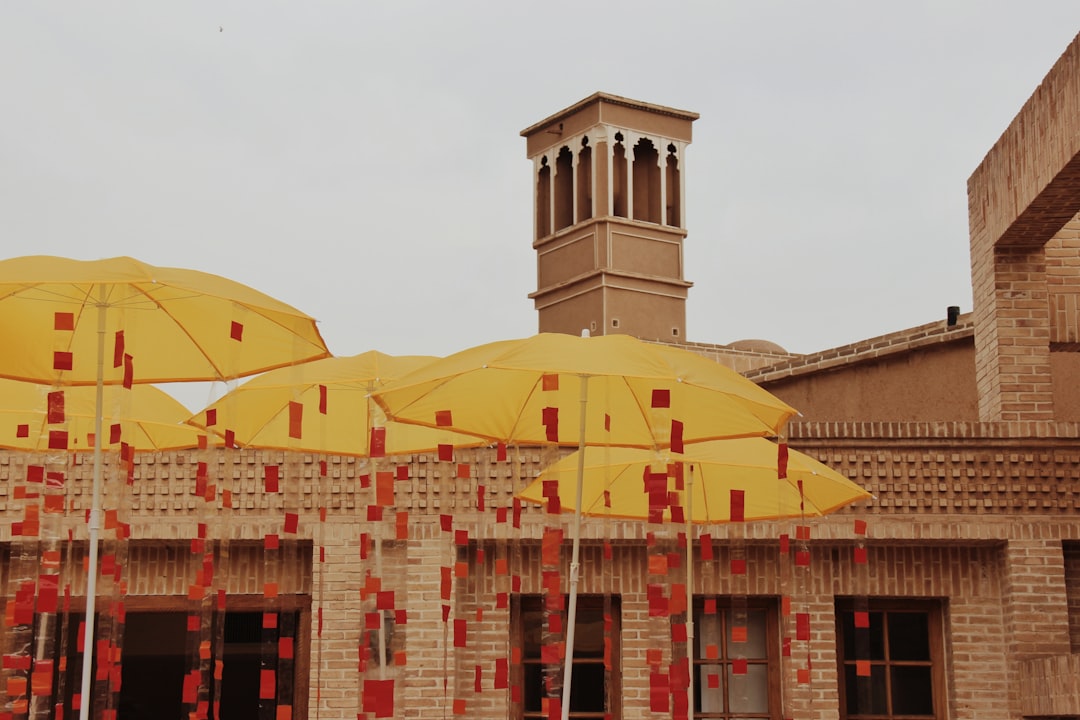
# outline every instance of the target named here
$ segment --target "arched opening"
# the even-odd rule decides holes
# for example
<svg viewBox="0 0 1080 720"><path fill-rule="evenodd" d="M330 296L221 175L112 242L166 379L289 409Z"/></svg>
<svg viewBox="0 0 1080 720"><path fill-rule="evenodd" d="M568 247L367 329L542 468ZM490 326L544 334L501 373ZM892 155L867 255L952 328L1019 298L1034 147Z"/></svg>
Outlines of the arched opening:
<svg viewBox="0 0 1080 720"><path fill-rule="evenodd" d="M627 218L627 174L626 151L622 142L623 138L622 133L616 133L615 137L616 143L613 149L613 165L612 182L613 200L612 215Z"/></svg>
<svg viewBox="0 0 1080 720"><path fill-rule="evenodd" d="M541 167L538 173L536 191L536 237L541 238L551 234L550 202L551 182L551 170L547 163L546 155L541 161Z"/></svg>
<svg viewBox="0 0 1080 720"><path fill-rule="evenodd" d="M568 147L563 146L560 150L556 159L555 168L554 191L554 230L557 231L573 224L573 155Z"/></svg>
<svg viewBox="0 0 1080 720"><path fill-rule="evenodd" d="M577 221L579 222L593 218L593 185L592 148L588 146L588 137L582 139L583 146L578 155L577 181Z"/></svg>
<svg viewBox="0 0 1080 720"><path fill-rule="evenodd" d="M657 149L650 139L642 138L634 148L633 173L633 219L660 224L661 219L660 196L660 174Z"/></svg>
<svg viewBox="0 0 1080 720"><path fill-rule="evenodd" d="M681 227L681 209L680 176L676 148L673 144L669 144L666 162L666 225L674 227Z"/></svg>

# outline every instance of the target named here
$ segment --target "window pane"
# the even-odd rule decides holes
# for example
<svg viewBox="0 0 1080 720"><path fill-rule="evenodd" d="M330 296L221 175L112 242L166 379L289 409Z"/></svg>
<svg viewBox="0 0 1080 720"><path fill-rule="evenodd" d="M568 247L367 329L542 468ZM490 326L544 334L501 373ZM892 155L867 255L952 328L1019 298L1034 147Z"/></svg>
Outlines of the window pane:
<svg viewBox="0 0 1080 720"><path fill-rule="evenodd" d="M871 674L869 678L856 676L856 669L854 665L845 665L845 702L848 715L883 715L887 712L886 697L885 668L880 665L871 666Z"/></svg>
<svg viewBox="0 0 1080 720"><path fill-rule="evenodd" d="M579 608L577 613L574 652L575 659L602 659L604 650L604 623L602 609L589 609Z"/></svg>
<svg viewBox="0 0 1080 720"><path fill-rule="evenodd" d="M722 647L721 638L721 620L719 614L699 614L696 620L695 628L697 651L697 658L706 658L706 647L713 644L719 648Z"/></svg>
<svg viewBox="0 0 1080 720"><path fill-rule="evenodd" d="M891 612L888 617L889 655L891 661L904 660L928 661L930 657L928 617L926 613L898 612Z"/></svg>
<svg viewBox="0 0 1080 720"><path fill-rule="evenodd" d="M747 627L747 642L733 643L729 646L727 655L745 657L751 659L761 659L767 657L766 620L766 612L762 609L753 609L748 612L746 617ZM731 641L731 631L727 636Z"/></svg>
<svg viewBox="0 0 1080 720"><path fill-rule="evenodd" d="M930 666L892 666L891 671L893 715L933 715L932 686L932 675Z"/></svg>
<svg viewBox="0 0 1080 720"><path fill-rule="evenodd" d="M570 710L574 712L595 712L602 713L605 709L605 680L603 664L597 663L575 663L573 669Z"/></svg>
<svg viewBox="0 0 1080 720"><path fill-rule="evenodd" d="M522 627L523 635L522 642L524 659L539 659L541 655L542 635L546 625L544 615L542 610L535 606L527 609L522 608Z"/></svg>
<svg viewBox="0 0 1080 720"><path fill-rule="evenodd" d="M541 698L546 695L544 684L543 665L536 663L527 663L523 665L524 705L526 712L541 712Z"/></svg>
<svg viewBox="0 0 1080 720"><path fill-rule="evenodd" d="M746 714L750 713L765 714L768 710L768 678L767 665L749 665L746 675L734 675L729 666L729 700L732 712Z"/></svg>
<svg viewBox="0 0 1080 720"><path fill-rule="evenodd" d="M717 713L723 712L723 665L697 665L696 669L695 684L695 694L698 699L698 712ZM717 686L710 689L710 681Z"/></svg>

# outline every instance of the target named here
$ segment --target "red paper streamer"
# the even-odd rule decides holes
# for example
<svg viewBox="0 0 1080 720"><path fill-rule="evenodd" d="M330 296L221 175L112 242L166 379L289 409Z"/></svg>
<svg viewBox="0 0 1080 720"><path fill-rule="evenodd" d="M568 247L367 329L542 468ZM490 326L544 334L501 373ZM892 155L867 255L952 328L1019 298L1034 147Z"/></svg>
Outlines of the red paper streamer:
<svg viewBox="0 0 1080 720"><path fill-rule="evenodd" d="M730 492L730 518L732 522L744 522L745 490L733 489Z"/></svg>
<svg viewBox="0 0 1080 720"><path fill-rule="evenodd" d="M373 458L381 458L386 456L386 427L372 427L370 431L369 442L369 455Z"/></svg>
<svg viewBox="0 0 1080 720"><path fill-rule="evenodd" d="M275 465L269 465L264 467L264 491L268 493L275 493L279 492L279 478L280 474L279 467Z"/></svg>
<svg viewBox="0 0 1080 720"><path fill-rule="evenodd" d="M61 331L74 331L74 314L69 312L54 312L54 330Z"/></svg>
<svg viewBox="0 0 1080 720"><path fill-rule="evenodd" d="M290 401L288 406L289 416L289 422L288 437L295 439L302 439L303 404L295 401Z"/></svg>
<svg viewBox="0 0 1080 720"><path fill-rule="evenodd" d="M653 389L651 395L651 408L670 408L670 389Z"/></svg>
<svg viewBox="0 0 1080 720"><path fill-rule="evenodd" d="M232 321L230 327L230 338L239 342L242 341L244 328L243 324L236 321Z"/></svg>
<svg viewBox="0 0 1080 720"><path fill-rule="evenodd" d="M47 393L47 423L52 424L57 424L65 422L65 396L64 391L60 390Z"/></svg>

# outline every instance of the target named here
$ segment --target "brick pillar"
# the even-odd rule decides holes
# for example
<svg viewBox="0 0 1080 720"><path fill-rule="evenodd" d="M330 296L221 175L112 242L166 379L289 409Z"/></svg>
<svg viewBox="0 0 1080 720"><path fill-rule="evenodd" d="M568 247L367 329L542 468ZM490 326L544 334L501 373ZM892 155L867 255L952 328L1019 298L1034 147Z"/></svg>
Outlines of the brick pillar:
<svg viewBox="0 0 1080 720"><path fill-rule="evenodd" d="M1019 662L1036 657L1070 654L1069 622L1065 576L1064 556L1060 540L1035 539L1011 539L1004 551L1003 617L1011 677L1018 677ZM1020 689L1015 682L1010 689L1010 703L1015 716L1019 716Z"/></svg>
<svg viewBox="0 0 1080 720"><path fill-rule="evenodd" d="M1050 315L1044 246L978 247L973 234L972 265L975 318L976 371L980 419L984 421L1052 420L1054 416L1052 381L1050 362Z"/></svg>
<svg viewBox="0 0 1080 720"><path fill-rule="evenodd" d="M445 688L444 680L454 683L454 668L444 666L453 661L453 648L448 646L448 629L442 618L442 600L440 594L442 568L446 562L446 539L441 537L438 525L418 522L410 523L410 538L408 542L408 566L410 593L408 605L408 630L406 634L407 670L403 679L405 686L403 695L404 707L396 709L400 718L423 718L442 717L450 714L445 701L452 699L453 687Z"/></svg>

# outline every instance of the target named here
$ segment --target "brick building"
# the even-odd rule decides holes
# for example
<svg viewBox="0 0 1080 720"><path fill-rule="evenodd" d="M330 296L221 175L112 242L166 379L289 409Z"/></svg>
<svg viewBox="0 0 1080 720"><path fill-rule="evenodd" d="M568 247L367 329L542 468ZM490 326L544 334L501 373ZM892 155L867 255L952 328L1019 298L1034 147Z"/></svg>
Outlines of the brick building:
<svg viewBox="0 0 1080 720"><path fill-rule="evenodd" d="M803 412L787 433L791 446L820 459L874 493L876 499L818 520L704 527L693 558L699 571L689 600L674 590L685 578L677 529L609 519L586 523L575 713L581 717L656 718L679 716L679 658L693 655L700 717L1080 718L1080 349L1080 43L1078 35L968 181L974 312L812 355L793 355L763 340L713 346L686 340L684 304L690 285L683 274L684 162L695 114L603 94L594 95L522 131L536 182L537 307L541 332L621 332L690 348L744 373ZM136 718L209 713L218 702L224 718L542 717L563 615L542 602L545 585L565 571L567 551L549 543L566 519L512 503L512 495L562 450L512 447L505 461L489 450L458 450L451 462L427 453L383 460L277 451L208 449L137 455L130 467L111 457L102 573L94 717ZM72 716L77 668L89 461L80 455L36 456L0 454L0 582L5 613L0 718ZM63 476L61 512L50 512L34 469ZM691 607L699 619L696 648L678 634Z"/></svg>

